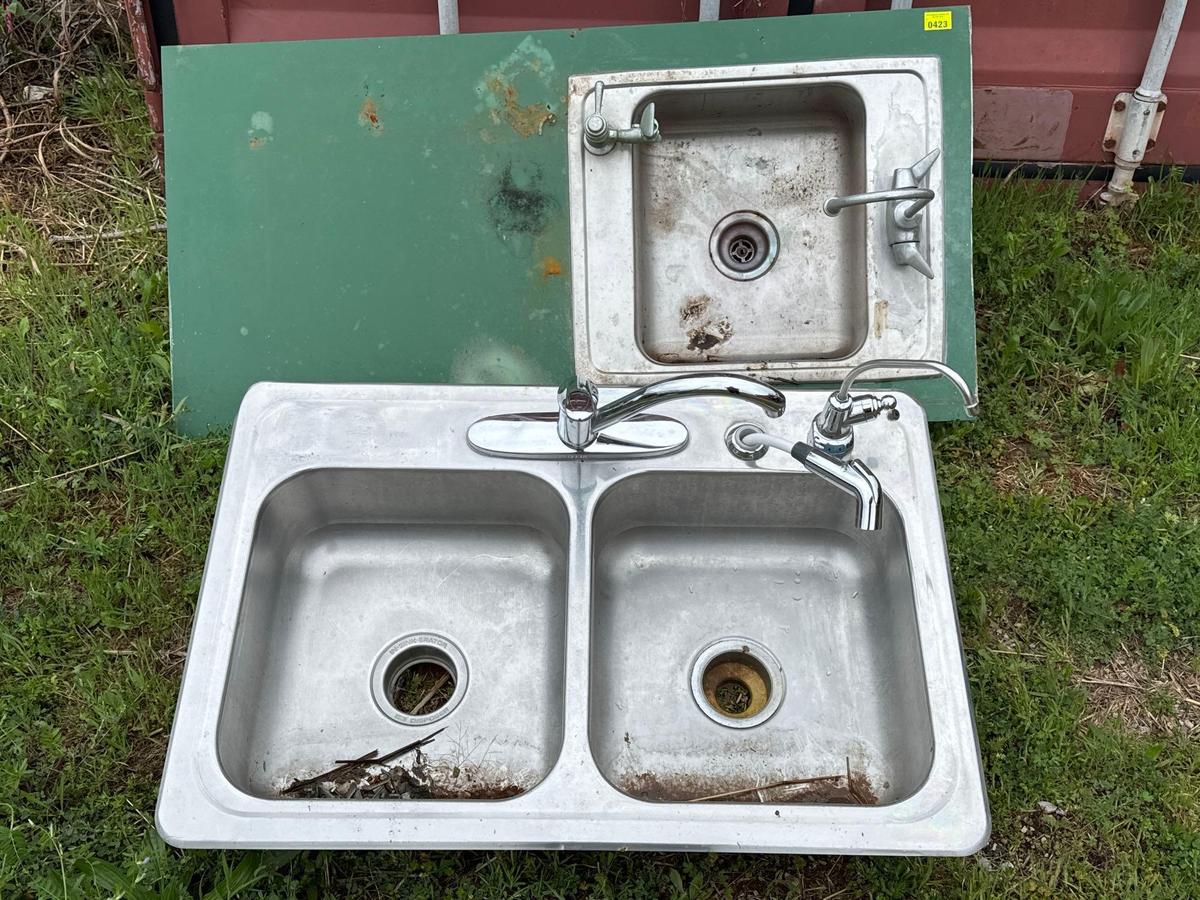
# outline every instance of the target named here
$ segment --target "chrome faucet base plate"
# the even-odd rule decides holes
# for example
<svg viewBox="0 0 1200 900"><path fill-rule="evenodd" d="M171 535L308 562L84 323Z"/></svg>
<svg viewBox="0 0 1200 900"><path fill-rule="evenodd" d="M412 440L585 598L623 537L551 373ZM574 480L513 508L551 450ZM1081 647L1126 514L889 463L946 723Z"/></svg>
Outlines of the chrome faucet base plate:
<svg viewBox="0 0 1200 900"><path fill-rule="evenodd" d="M658 415L640 415L607 427L589 446L576 450L564 444L559 437L557 428L558 412L532 412L491 416L473 423L468 430L467 439L473 450L488 456L513 459L581 460L600 458L614 460L624 460L665 456L684 450L688 442L688 431L679 421Z"/></svg>

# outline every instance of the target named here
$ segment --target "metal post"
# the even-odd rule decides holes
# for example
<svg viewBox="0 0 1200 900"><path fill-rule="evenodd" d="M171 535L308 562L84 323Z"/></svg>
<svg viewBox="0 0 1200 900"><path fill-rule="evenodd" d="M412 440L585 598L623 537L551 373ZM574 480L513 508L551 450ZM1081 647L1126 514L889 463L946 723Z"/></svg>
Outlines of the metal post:
<svg viewBox="0 0 1200 900"><path fill-rule="evenodd" d="M439 34L459 34L459 12L457 0L438 0Z"/></svg>
<svg viewBox="0 0 1200 900"><path fill-rule="evenodd" d="M715 21L719 19L720 15L720 0L700 0L698 21Z"/></svg>
<svg viewBox="0 0 1200 900"><path fill-rule="evenodd" d="M1101 202L1110 205L1120 205L1137 198L1131 187L1136 168L1142 163L1157 118L1165 106L1166 97L1161 88L1186 8L1187 0L1166 0L1141 83L1132 94L1118 96L1114 109L1123 110L1124 116L1114 151L1114 172L1111 181L1100 195Z"/></svg>

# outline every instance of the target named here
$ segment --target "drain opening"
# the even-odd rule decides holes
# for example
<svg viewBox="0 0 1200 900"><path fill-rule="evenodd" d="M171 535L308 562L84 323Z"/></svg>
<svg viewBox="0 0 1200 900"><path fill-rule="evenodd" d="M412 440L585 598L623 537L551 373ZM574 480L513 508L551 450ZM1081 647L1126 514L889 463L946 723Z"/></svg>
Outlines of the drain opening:
<svg viewBox="0 0 1200 900"><path fill-rule="evenodd" d="M711 660L705 668L702 681L705 699L718 713L728 716L743 718L754 716L766 707L771 698L772 686L770 675L763 664L751 654L748 647L741 650L723 653Z"/></svg>
<svg viewBox="0 0 1200 900"><path fill-rule="evenodd" d="M723 725L740 728L750 727L763 723L773 715L782 701L784 689L783 670L774 655L762 645L745 638L726 638L713 643L700 652L692 666L691 685L694 698L701 711L709 718Z"/></svg>
<svg viewBox="0 0 1200 900"><path fill-rule="evenodd" d="M749 211L739 211L726 216L718 222L710 237L710 256L716 268L729 278L741 281L753 280L766 273L774 263L778 255L779 243L778 233L769 219L757 213Z"/></svg>
<svg viewBox="0 0 1200 900"><path fill-rule="evenodd" d="M452 671L439 662L425 661L410 664L394 674L390 681L389 693L392 703L400 712L413 716L432 713L445 706L454 694L455 682Z"/></svg>
<svg viewBox="0 0 1200 900"><path fill-rule="evenodd" d="M410 725L426 725L439 720L452 712L462 700L466 692L468 676L466 658L455 644L443 636L432 633L417 633L398 638L385 648L373 665L371 676L371 690L376 706L386 716L399 723Z"/></svg>
<svg viewBox="0 0 1200 900"><path fill-rule="evenodd" d="M751 263L759 251L757 243L744 235L739 235L729 243L729 255L734 264L745 265Z"/></svg>

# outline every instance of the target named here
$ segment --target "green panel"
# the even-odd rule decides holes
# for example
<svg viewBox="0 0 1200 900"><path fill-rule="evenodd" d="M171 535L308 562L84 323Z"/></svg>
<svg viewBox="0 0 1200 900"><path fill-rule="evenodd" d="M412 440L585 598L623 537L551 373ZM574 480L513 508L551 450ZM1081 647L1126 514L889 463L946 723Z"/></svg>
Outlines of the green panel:
<svg viewBox="0 0 1200 900"><path fill-rule="evenodd" d="M258 380L557 384L571 372L568 212L564 117L567 79L572 73L896 55L939 55L943 72L949 362L973 382L975 365L970 255L971 90L968 10L956 8L951 31L924 31L922 10L544 32L174 47L163 49L170 248L171 335L175 401L185 401L181 430L195 434L230 423L246 387ZM945 384L905 382L924 403L932 418L960 418L963 406Z"/></svg>

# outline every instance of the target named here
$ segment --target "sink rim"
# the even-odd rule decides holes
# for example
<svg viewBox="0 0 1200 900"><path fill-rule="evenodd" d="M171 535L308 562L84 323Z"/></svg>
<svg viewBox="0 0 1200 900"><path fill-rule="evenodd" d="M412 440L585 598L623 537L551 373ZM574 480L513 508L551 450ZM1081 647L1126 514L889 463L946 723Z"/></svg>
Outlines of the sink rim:
<svg viewBox="0 0 1200 900"><path fill-rule="evenodd" d="M156 812L158 830L173 845L187 847L625 848L775 852L968 854L985 843L990 825L958 631L924 413L913 399L899 393L900 422L861 430L857 452L878 473L902 517L918 595L917 614L935 745L931 776L915 795L899 803L876 807L797 805L651 803L627 797L612 787L592 765L587 732L592 516L608 486L646 470L704 471L787 471L809 478L786 459L738 462L724 449L723 432L729 420L750 418L778 433L802 435L825 393L793 391L785 416L772 421L731 400L684 400L671 408L693 435L687 449L669 458L607 463L496 459L475 454L466 443L466 430L477 418L527 408L554 408L555 388L261 383L247 392L234 429ZM553 769L529 792L507 800L352 801L263 799L241 792L224 777L218 765L214 727L228 666L253 524L262 499L283 479L315 465L350 460L359 467L518 470L548 482L568 506L569 528L563 747Z"/></svg>

